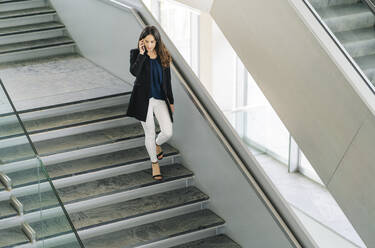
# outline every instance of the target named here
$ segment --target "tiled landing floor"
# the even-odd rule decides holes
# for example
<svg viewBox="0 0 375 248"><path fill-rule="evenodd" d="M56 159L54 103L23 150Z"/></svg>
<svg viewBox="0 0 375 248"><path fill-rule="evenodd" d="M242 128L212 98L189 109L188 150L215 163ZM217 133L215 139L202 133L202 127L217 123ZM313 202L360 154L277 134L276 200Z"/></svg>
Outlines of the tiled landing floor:
<svg viewBox="0 0 375 248"><path fill-rule="evenodd" d="M290 204L337 233L349 240L360 247L366 247L336 202L328 191L321 185L307 178L299 173L288 173L287 167L268 155L250 148L251 151L255 156L257 160L283 196Z"/></svg>
<svg viewBox="0 0 375 248"><path fill-rule="evenodd" d="M125 82L109 73L78 54L70 54L40 59L18 62L9 63L0 65L0 76L13 102L18 110L34 108L42 106L59 104L65 102L82 100L91 97L98 97L106 95L127 92L133 90L131 84Z"/></svg>

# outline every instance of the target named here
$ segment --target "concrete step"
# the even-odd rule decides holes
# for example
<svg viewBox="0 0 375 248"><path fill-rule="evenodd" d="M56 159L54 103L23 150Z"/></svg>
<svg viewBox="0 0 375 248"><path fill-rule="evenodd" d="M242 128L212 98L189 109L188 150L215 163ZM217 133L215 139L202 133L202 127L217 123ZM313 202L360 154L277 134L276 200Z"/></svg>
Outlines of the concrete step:
<svg viewBox="0 0 375 248"><path fill-rule="evenodd" d="M357 29L369 28L375 25L375 16L366 4L360 3L349 5L342 5L325 8L317 9L317 11L324 21L328 26L333 33L347 31Z"/></svg>
<svg viewBox="0 0 375 248"><path fill-rule="evenodd" d="M310 4L315 8L323 8L342 5L347 5L354 4L360 2L360 0L309 0Z"/></svg>
<svg viewBox="0 0 375 248"><path fill-rule="evenodd" d="M46 5L46 1L44 0L27 0L25 1L1 1L0 4L0 8L2 12L7 11L11 11L28 9L33 8L45 7Z"/></svg>
<svg viewBox="0 0 375 248"><path fill-rule="evenodd" d="M231 239L227 236L223 234L219 234L221 235L218 235L202 239L184 244L172 247L173 248L240 248L241 246L236 243Z"/></svg>
<svg viewBox="0 0 375 248"><path fill-rule="evenodd" d="M55 14L56 12L55 10L49 7L36 7L38 8L22 9L18 10L6 11L4 10L0 11L0 18L1 22L3 20L10 19L13 21L19 19L15 19L15 18L31 16L46 14ZM19 23L15 24L16 25Z"/></svg>
<svg viewBox="0 0 375 248"><path fill-rule="evenodd" d="M359 29L348 31L337 33L335 35L344 46L349 53L353 58L375 54L375 28L366 28L364 29Z"/></svg>

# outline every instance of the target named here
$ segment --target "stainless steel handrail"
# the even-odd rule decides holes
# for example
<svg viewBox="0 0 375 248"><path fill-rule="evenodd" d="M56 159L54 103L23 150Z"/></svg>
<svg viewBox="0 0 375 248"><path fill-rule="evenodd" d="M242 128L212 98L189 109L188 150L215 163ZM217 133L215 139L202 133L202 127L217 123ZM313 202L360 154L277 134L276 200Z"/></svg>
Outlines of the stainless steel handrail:
<svg viewBox="0 0 375 248"><path fill-rule="evenodd" d="M360 0L364 3L367 4L374 14L375 14L375 0Z"/></svg>
<svg viewBox="0 0 375 248"><path fill-rule="evenodd" d="M295 233L289 226L286 219L285 219L279 214L279 210L271 200L258 181L252 174L251 170L242 157L236 150L236 148L240 147L248 153L248 149L244 145L237 133L223 115L221 121L225 123L220 125L215 119L212 114L210 114L208 109L203 105L201 100L197 95L189 84L184 78L181 71L174 62L171 67L182 83L183 88L197 108L198 110L206 120L220 141L236 163L242 173L261 199L268 210L286 235L293 246L297 248L302 248L301 241L295 234ZM136 9L120 1L122 0L99 0L101 1L114 6L120 8L130 11L143 27L146 25L145 21L141 18ZM226 126L227 133L222 129L222 125ZM193 71L190 69L192 74L195 75ZM235 146L233 143L233 139L236 144ZM169 37L165 36L164 40ZM145 8L142 2L142 6ZM217 109L219 113L221 111ZM232 136L232 139L228 138Z"/></svg>

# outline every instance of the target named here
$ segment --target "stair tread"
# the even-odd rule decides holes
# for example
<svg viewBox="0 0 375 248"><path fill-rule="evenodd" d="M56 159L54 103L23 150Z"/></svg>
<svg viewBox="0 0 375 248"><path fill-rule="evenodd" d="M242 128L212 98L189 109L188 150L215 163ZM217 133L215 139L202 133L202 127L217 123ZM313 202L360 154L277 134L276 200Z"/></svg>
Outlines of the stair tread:
<svg viewBox="0 0 375 248"><path fill-rule="evenodd" d="M51 117L41 118L33 120L24 120L23 123L25 127L29 134L54 130L61 128L74 126L91 123L97 121L121 117L125 117L126 115L127 104L113 106L95 109L60 115ZM23 135L23 131L20 126L17 119L13 116L8 116L10 124L5 124L0 126L0 137L5 137ZM22 114L21 117L22 120Z"/></svg>
<svg viewBox="0 0 375 248"><path fill-rule="evenodd" d="M142 245L188 233L224 224L224 220L208 209L205 209L197 211L191 213L185 214L138 226L99 236L85 240L83 242L86 248L101 248L105 247L118 248L128 248Z"/></svg>
<svg viewBox="0 0 375 248"><path fill-rule="evenodd" d="M101 196L127 191L147 186L149 186L160 183L151 178L151 169L148 169L140 171L121 175L80 184L57 189L59 196L64 204L90 199ZM44 209L57 206L58 203L53 192L44 192L41 196L43 200L41 206L39 199L39 195L29 195L22 197L18 197L19 201L23 204L25 213L37 210L41 207ZM180 178L192 176L194 174L180 164L173 164L171 165L167 165L161 166L161 171L163 174L165 182L175 180Z"/></svg>
<svg viewBox="0 0 375 248"><path fill-rule="evenodd" d="M146 148L143 146L124 150L84 158L71 161L63 162L46 166L47 172L52 179L56 179L101 170L132 163L136 161L141 161L148 160L149 158ZM13 187L19 187L35 183L41 180L37 168L33 168L31 169L19 171L7 174L11 179L13 183ZM163 144L162 146L165 156L169 156L178 153L178 150L167 144Z"/></svg>
<svg viewBox="0 0 375 248"><path fill-rule="evenodd" d="M218 235L206 238L191 242L176 246L170 247L173 248L241 248L241 246L236 243L231 239L227 236L223 234L219 234L221 235Z"/></svg>
<svg viewBox="0 0 375 248"><path fill-rule="evenodd" d="M350 4L354 4L360 1L361 0L309 0L310 3L316 8L322 8L331 6L346 5Z"/></svg>
<svg viewBox="0 0 375 248"><path fill-rule="evenodd" d="M41 220L34 222L28 224L32 227L31 228L36 232L37 239L42 239L55 237L57 236L66 234L73 233L73 230L66 216L62 215L60 216L52 218L42 217L41 216Z"/></svg>
<svg viewBox="0 0 375 248"><path fill-rule="evenodd" d="M46 23L41 23L31 24L16 26L8 27L4 28L0 28L0 36L12 34L22 33L27 32L44 30L49 29L60 28L65 26L61 23L57 22L44 22Z"/></svg>
<svg viewBox="0 0 375 248"><path fill-rule="evenodd" d="M358 29L347 31L339 32L334 35L340 40L341 44L342 43L345 45L353 42L357 42L367 40L374 40L375 38L375 30L372 26L371 28L366 28Z"/></svg>
<svg viewBox="0 0 375 248"><path fill-rule="evenodd" d="M71 219L77 230L81 230L130 218L160 211L167 209L176 207L201 201L208 199L208 196L195 187L191 185L190 187L178 189L130 200L92 209L70 214Z"/></svg>
<svg viewBox="0 0 375 248"><path fill-rule="evenodd" d="M10 115L2 117L2 125L0 125L0 138L5 139L3 138L8 138L18 136L22 136L24 133L22 128L18 121L17 117L13 114L10 114Z"/></svg>
<svg viewBox="0 0 375 248"><path fill-rule="evenodd" d="M353 15L364 14L371 14L372 16L372 13L368 6L367 6L360 2L355 4L345 5L333 6L325 8L320 9L316 10L323 19L334 18Z"/></svg>
<svg viewBox="0 0 375 248"><path fill-rule="evenodd" d="M90 122L113 118L120 117L125 117L126 115L127 104L121 104L117 105L108 107L98 108L90 110L81 111L73 113L60 115L51 117L41 118L33 120L24 120L23 122L25 127L30 134L38 132L47 131L70 126L75 126L79 124L92 123ZM5 117L9 119L8 124L4 124L0 126L0 137L23 135L23 132L15 116L14 115ZM22 114L21 117L22 120Z"/></svg>
<svg viewBox="0 0 375 248"><path fill-rule="evenodd" d="M0 4L6 3L19 2L30 1L28 0L0 0Z"/></svg>
<svg viewBox="0 0 375 248"><path fill-rule="evenodd" d="M104 144L113 143L117 141L129 139L143 136L144 134L143 128L139 122L135 124L110 128L72 135L40 141L34 142L34 145L40 155L44 156L86 148ZM0 156L3 163L7 163L26 159L33 158L34 154L29 144L20 144L22 145L11 146L0 150ZM160 128L156 128L157 132L160 131Z"/></svg>
<svg viewBox="0 0 375 248"><path fill-rule="evenodd" d="M355 58L355 59L357 63L361 68L363 70L371 69L375 68L375 54L371 54L373 55L369 55Z"/></svg>
<svg viewBox="0 0 375 248"><path fill-rule="evenodd" d="M143 128L140 123L130 125L122 126L111 128L72 135L36 142L34 144L40 155L44 156L49 155L90 147L103 144L112 143L121 140L144 136L144 132Z"/></svg>
<svg viewBox="0 0 375 248"><path fill-rule="evenodd" d="M0 247L12 247L16 245L19 245L29 243L29 241L25 234L23 232L21 227L11 227L13 228L9 228L0 230Z"/></svg>
<svg viewBox="0 0 375 248"><path fill-rule="evenodd" d="M20 51L33 49L46 47L49 46L53 46L65 44L71 44L75 42L70 38L66 36L61 36L59 37L58 37L43 39L28 41L14 43L2 45L0 45L0 54L1 54Z"/></svg>
<svg viewBox="0 0 375 248"><path fill-rule="evenodd" d="M56 12L53 8L47 7L40 7L36 8L30 8L17 10L5 11L0 11L0 19L4 19L8 18L24 16L30 15L43 14L50 13L54 13Z"/></svg>
<svg viewBox="0 0 375 248"><path fill-rule="evenodd" d="M191 187L179 189L152 195L117 203L69 214L71 220L78 231L127 219L147 214L196 202L207 200L208 196L196 188L191 186ZM43 238L47 238L57 236L66 232L67 228L61 228L56 226L56 223L61 223L61 217L42 220L34 224L30 224L36 232L38 237Z"/></svg>
<svg viewBox="0 0 375 248"><path fill-rule="evenodd" d="M24 122L26 129L31 133L44 130L50 130L58 127L62 127L71 126L84 123L88 123L105 119L119 117L125 117L126 115L127 104L118 105L90 110L87 110L63 115L46 118L39 119L35 120L29 120Z"/></svg>
<svg viewBox="0 0 375 248"><path fill-rule="evenodd" d="M17 215L17 211L11 206L10 201L11 200L5 200L0 202L0 219L15 216Z"/></svg>
<svg viewBox="0 0 375 248"><path fill-rule="evenodd" d="M29 159L31 159L35 157L35 153L33 151L30 145L27 143L28 144L24 144L11 147L3 148L0 151L0 163L7 163L24 160ZM24 140L26 141L26 137Z"/></svg>

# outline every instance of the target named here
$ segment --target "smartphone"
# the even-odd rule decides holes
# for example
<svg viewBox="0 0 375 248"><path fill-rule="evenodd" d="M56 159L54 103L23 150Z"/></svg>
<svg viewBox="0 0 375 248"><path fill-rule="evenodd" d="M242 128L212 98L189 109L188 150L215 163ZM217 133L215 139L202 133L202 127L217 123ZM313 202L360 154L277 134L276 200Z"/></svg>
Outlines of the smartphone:
<svg viewBox="0 0 375 248"><path fill-rule="evenodd" d="M141 47L143 51L145 51L145 47L144 40L143 41L142 39L143 43L142 47Z"/></svg>

